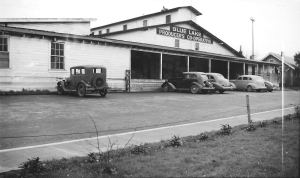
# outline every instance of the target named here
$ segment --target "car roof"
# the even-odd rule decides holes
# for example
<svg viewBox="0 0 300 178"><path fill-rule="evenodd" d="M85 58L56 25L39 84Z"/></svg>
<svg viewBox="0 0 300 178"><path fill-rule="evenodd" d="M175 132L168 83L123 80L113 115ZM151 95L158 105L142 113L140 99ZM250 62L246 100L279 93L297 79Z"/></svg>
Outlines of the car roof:
<svg viewBox="0 0 300 178"><path fill-rule="evenodd" d="M207 74L203 72L183 72L183 74L197 74L201 75L202 74Z"/></svg>
<svg viewBox="0 0 300 178"><path fill-rule="evenodd" d="M214 75L221 75L223 74L217 73L207 73L205 74Z"/></svg>
<svg viewBox="0 0 300 178"><path fill-rule="evenodd" d="M74 66L69 69L76 68L107 68L101 65L80 65L78 66Z"/></svg>
<svg viewBox="0 0 300 178"><path fill-rule="evenodd" d="M257 77L257 75L240 75L242 76L238 76L241 77Z"/></svg>

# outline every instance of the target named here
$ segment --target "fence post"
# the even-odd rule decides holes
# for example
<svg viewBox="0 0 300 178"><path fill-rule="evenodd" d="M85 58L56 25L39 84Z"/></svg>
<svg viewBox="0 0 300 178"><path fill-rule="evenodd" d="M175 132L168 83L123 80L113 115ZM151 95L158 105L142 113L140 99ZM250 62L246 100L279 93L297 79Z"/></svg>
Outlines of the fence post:
<svg viewBox="0 0 300 178"><path fill-rule="evenodd" d="M251 120L250 112L250 108L249 95L246 95L247 111L248 119L248 123L249 125L252 121Z"/></svg>

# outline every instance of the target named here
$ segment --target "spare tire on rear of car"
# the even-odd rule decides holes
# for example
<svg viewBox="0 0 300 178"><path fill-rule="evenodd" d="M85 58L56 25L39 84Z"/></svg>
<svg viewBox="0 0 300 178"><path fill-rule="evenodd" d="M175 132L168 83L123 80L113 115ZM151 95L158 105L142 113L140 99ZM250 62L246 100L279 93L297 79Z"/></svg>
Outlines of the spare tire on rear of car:
<svg viewBox="0 0 300 178"><path fill-rule="evenodd" d="M105 84L102 78L100 77L96 77L98 78L94 78L93 83L94 87L98 87L97 88L104 86L102 85L106 85Z"/></svg>

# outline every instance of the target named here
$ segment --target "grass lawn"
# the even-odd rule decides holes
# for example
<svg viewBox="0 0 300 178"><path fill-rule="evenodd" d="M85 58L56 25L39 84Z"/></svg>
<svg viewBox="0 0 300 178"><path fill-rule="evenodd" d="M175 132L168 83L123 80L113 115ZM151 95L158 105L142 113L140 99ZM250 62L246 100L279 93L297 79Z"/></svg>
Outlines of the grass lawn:
<svg viewBox="0 0 300 178"><path fill-rule="evenodd" d="M182 146L174 147L167 141L162 141L158 143L151 143L137 147L129 147L122 151L120 150L109 153L116 156L121 155L112 168L105 172L113 171L110 173L105 173L104 168L105 163L91 160L89 156L83 157L75 157L70 159L52 160L41 163L40 167L43 169L37 177L70 177L74 178L81 177L182 177L299 177L299 119L292 115L292 119L286 120L282 123L281 118L274 118L280 123L274 123L268 120L266 127L260 127L261 123L253 123L256 129L253 131L246 131L245 125L232 128L230 135L222 135L221 130L212 132L205 133L209 138L205 140L201 140L201 135L180 138L179 142ZM16 177L21 173L21 169L0 174L0 176L9 177ZM141 154L132 154L133 150ZM116 157L110 156L111 161ZM34 177L32 174L27 177Z"/></svg>

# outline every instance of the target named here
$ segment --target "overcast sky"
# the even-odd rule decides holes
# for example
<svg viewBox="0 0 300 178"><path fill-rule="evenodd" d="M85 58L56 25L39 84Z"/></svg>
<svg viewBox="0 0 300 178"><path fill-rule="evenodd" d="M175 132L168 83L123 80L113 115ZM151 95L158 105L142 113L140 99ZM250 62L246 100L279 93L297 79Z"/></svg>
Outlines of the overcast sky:
<svg viewBox="0 0 300 178"><path fill-rule="evenodd" d="M293 57L296 52L300 51L300 0L0 0L0 18L96 18L97 20L91 23L91 28L108 24L140 16L161 11L163 6L169 9L182 6L192 6L204 15L197 16L197 23L204 28L225 42L238 51L241 44L244 55L249 58L252 52L252 30L250 17L255 18L254 27L254 51L256 56L255 60L259 60L271 52L280 54L282 50L288 56Z"/></svg>

